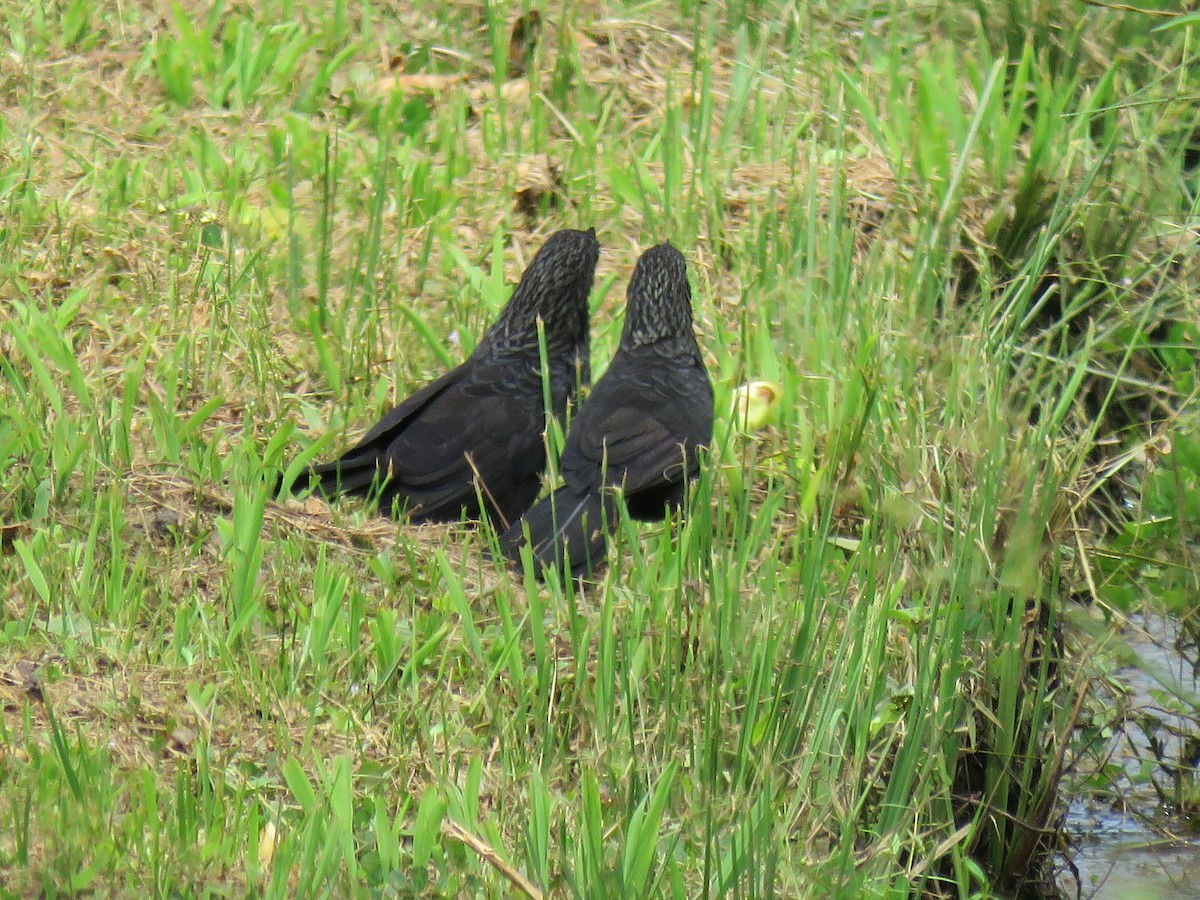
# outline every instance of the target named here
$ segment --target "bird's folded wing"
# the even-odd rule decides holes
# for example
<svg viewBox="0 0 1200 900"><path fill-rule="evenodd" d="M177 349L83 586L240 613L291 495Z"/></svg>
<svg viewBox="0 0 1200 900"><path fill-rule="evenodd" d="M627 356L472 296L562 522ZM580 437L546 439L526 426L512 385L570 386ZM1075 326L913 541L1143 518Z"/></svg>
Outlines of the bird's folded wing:
<svg viewBox="0 0 1200 900"><path fill-rule="evenodd" d="M644 409L623 407L608 412L589 423L589 428L581 435L577 449L588 463L575 465L568 459L563 467L569 481L574 468L581 472L601 466L605 467L605 481L611 484L624 483L625 491L632 492L682 480L685 476L684 439L674 433Z"/></svg>
<svg viewBox="0 0 1200 900"><path fill-rule="evenodd" d="M541 447L542 418L532 411L527 399L498 392L482 404L478 396L468 396L463 385L455 385L447 390L417 416L410 418L405 427L388 442L386 453L392 466L392 476L414 485L431 484L471 469L465 455L470 454L477 468L489 472L495 465L519 462L512 456L522 448L512 446L514 442Z"/></svg>
<svg viewBox="0 0 1200 900"><path fill-rule="evenodd" d="M381 418L347 455L361 448L365 450L369 447L379 449L389 445L396 435L403 431L411 420L447 391L460 383L463 377L463 366L449 372L415 392Z"/></svg>

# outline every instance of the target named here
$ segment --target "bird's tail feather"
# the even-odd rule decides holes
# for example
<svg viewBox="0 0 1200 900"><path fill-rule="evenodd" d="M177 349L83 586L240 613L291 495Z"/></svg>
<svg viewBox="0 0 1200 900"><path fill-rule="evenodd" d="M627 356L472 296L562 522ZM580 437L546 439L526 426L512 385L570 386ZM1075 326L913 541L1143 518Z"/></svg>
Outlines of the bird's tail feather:
<svg viewBox="0 0 1200 900"><path fill-rule="evenodd" d="M569 572L574 576L587 574L602 562L606 544L606 532L615 520L616 508L611 499L606 503L597 492L578 493L567 487L561 487L531 509L500 537L501 549L510 561L519 564L521 547L528 543L539 571L547 567ZM524 535L527 527L529 536L527 543Z"/></svg>
<svg viewBox="0 0 1200 900"><path fill-rule="evenodd" d="M310 477L317 480L316 490L318 494L329 497L339 494L366 494L371 490L378 476L378 466L376 457L372 455L361 458L345 457L338 460L313 466L309 470ZM306 482L299 478L296 485L301 486Z"/></svg>

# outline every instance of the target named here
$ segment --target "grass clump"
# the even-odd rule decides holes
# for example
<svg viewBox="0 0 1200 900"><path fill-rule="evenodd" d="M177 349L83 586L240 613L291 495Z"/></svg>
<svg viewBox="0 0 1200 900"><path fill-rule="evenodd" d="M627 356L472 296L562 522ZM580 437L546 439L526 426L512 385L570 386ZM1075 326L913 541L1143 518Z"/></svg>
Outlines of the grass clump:
<svg viewBox="0 0 1200 900"><path fill-rule="evenodd" d="M971 4L646 4L626 8L420 7L173 6L168 16L139 3L8 14L6 115L0 129L0 805L0 879L14 892L341 894L672 896L1028 895L1055 889L1063 784L1082 752L1076 725L1094 715L1084 677L1108 626L1075 622L1081 596L1111 618L1194 595L1197 478L1193 25L1120 9L1091 9L1065 31L1025 3ZM690 257L700 337L717 390L718 434L686 519L659 527L622 522L605 573L592 585L528 583L487 561L488 534L458 527L400 527L352 504L272 503L264 486L281 466L330 453L341 437L470 351L545 233L594 223L604 248L592 303L595 368L601 372L618 339L623 285L640 250L667 238ZM754 378L780 386L775 421L747 435L728 412L733 389Z"/></svg>

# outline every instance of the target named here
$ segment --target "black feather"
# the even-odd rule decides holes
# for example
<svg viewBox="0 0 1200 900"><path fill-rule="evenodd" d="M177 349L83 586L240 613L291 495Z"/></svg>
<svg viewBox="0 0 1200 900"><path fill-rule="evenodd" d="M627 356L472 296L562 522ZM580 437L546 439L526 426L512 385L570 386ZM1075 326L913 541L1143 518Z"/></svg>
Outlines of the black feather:
<svg viewBox="0 0 1200 900"><path fill-rule="evenodd" d="M386 514L395 510L413 522L450 521L487 515L506 528L536 499L545 465L543 436L546 420L539 342L539 321L544 332L552 415L561 420L578 387L589 381L588 300L600 249L593 228L585 231L563 230L552 235L535 256L502 313L468 359L391 410L360 441L337 460L310 468L318 492L327 497L343 494L370 496Z"/></svg>

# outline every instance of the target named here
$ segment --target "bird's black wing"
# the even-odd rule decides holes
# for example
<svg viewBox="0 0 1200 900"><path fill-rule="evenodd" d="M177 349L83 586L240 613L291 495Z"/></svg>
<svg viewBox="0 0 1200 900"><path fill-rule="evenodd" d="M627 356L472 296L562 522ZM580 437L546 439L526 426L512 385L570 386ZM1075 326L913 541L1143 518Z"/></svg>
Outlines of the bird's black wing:
<svg viewBox="0 0 1200 900"><path fill-rule="evenodd" d="M367 493L380 478L380 503L387 509L398 499L412 521L457 519L464 508L477 513L476 476L486 504L510 521L526 509L536 495L544 462L542 399L535 369L532 376L508 361L474 357L455 370L427 386L393 409L353 448L335 462L313 468L326 492Z"/></svg>
<svg viewBox="0 0 1200 900"><path fill-rule="evenodd" d="M615 359L592 393L573 426L560 464L566 481L573 486L599 488L602 467L607 484L624 484L626 495L684 481L694 469L696 448L711 441L713 414L712 389L704 370L687 359L664 365L662 359L623 351Z"/></svg>
<svg viewBox="0 0 1200 900"><path fill-rule="evenodd" d="M513 362L477 362L470 374L444 391L386 445L387 464L397 489L407 498L412 512L426 518L457 518L460 508L476 509L476 478L486 505L499 512L506 524L524 512L536 497L545 463L543 401L537 371L515 371Z"/></svg>
<svg viewBox="0 0 1200 900"><path fill-rule="evenodd" d="M386 468L383 463L388 445L407 428L410 422L462 378L471 360L420 389L384 415L359 442L333 461L312 466L310 473L320 479L319 491L327 495L339 493L356 494L366 493L374 482L378 468Z"/></svg>

